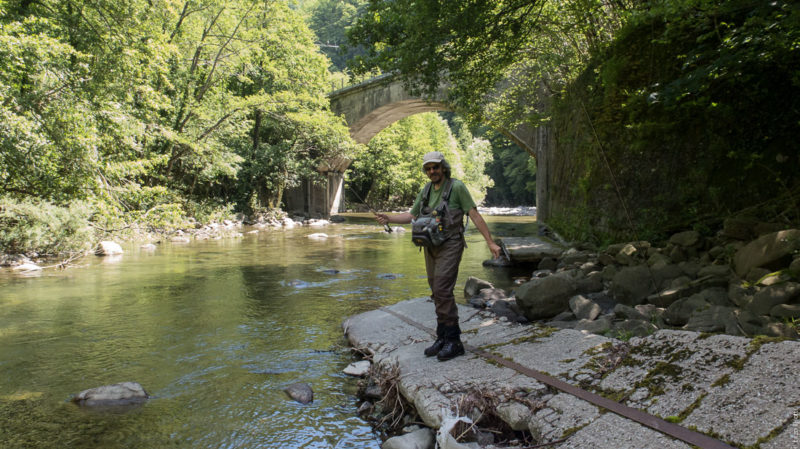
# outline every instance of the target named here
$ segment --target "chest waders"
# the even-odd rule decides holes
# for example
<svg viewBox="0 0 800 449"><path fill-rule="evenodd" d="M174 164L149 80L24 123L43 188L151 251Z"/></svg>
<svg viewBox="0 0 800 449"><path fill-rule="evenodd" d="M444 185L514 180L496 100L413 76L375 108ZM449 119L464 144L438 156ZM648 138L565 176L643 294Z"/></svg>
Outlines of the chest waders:
<svg viewBox="0 0 800 449"><path fill-rule="evenodd" d="M424 247L427 278L431 291L431 296L434 302L437 319L437 338L433 345L425 350L425 355L430 357L436 355L438 359L444 361L465 353L460 338L460 330L458 318L458 311L453 293L458 274L459 267L465 245L463 220L464 212L460 209L451 209L448 204L450 191L453 180L448 179L442 187L448 190L443 191L441 203L436 209L442 218L446 238L440 245ZM423 196L424 206L421 211L432 210L429 206L431 183L427 184Z"/></svg>

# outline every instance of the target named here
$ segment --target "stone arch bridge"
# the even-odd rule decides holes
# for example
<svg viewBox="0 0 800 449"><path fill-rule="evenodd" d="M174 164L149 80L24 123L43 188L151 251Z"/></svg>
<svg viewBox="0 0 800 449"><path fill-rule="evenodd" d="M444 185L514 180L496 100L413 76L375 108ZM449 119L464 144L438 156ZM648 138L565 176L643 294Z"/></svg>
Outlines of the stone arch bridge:
<svg viewBox="0 0 800 449"><path fill-rule="evenodd" d="M349 126L351 137L359 143L366 144L379 132L398 120L416 114L434 111L454 111L448 103L447 86L441 86L432 98L423 98L410 94L401 81L396 75L387 74L376 77L358 84L331 92L329 96L332 111L338 115L343 116ZM299 195L296 191L287 198L287 209L292 209L291 204L306 203L304 212L321 215L332 215L343 209L343 173L350 161L336 161L324 167L320 167L320 171L328 175L328 188L315 188L309 182ZM497 129L537 159L537 215L540 220L547 219L547 158L550 138L546 128L533 128L523 124L514 130Z"/></svg>

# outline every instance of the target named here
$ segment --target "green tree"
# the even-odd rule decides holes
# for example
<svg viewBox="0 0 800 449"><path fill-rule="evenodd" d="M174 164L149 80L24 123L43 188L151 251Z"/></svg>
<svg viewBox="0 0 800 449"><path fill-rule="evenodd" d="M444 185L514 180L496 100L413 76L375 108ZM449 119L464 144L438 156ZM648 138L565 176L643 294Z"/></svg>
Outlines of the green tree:
<svg viewBox="0 0 800 449"><path fill-rule="evenodd" d="M231 210L232 205L278 205L282 190L299 177L312 176L321 162L350 155L356 149L341 120L328 112L329 62L315 47L314 38L299 13L290 8L287 1L219 0L43 0L35 2L22 0L0 3L0 122L0 193L11 198L49 200L59 204L86 198L95 212L91 218L104 226L119 221L178 225L182 215L206 216Z"/></svg>
<svg viewBox="0 0 800 449"><path fill-rule="evenodd" d="M312 6L306 6L310 9L308 22L309 26L317 36L317 44L322 52L330 58L332 66L337 71L346 71L347 61L364 52L360 46L350 46L347 40L346 32L361 13L366 4L366 0L319 0Z"/></svg>

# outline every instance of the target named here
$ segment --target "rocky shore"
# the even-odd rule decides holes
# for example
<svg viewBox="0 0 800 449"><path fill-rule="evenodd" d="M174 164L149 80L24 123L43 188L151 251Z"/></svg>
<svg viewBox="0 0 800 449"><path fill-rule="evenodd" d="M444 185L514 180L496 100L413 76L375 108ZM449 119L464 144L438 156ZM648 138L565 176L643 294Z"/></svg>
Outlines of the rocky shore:
<svg viewBox="0 0 800 449"><path fill-rule="evenodd" d="M389 437L383 448L440 447L532 447L596 448L693 447L684 442L478 356L482 350L599 395L714 439L723 446L772 449L800 447L800 397L795 386L800 382L800 343L797 339L800 316L800 231L744 219L729 219L715 237L704 237L694 231L678 232L660 247L644 241L622 243L597 251L543 237L545 251L533 259L533 272L511 291L500 290L480 279L470 278L464 288L465 304L459 305L464 342L477 351L442 364L421 354L432 338L428 333L397 317L401 316L430 329L435 328L433 306L428 298L414 299L348 319L342 326L349 341L372 365L362 383L362 413Z"/></svg>
<svg viewBox="0 0 800 449"><path fill-rule="evenodd" d="M757 222L748 227L741 221L727 220L725 228L712 238L705 238L695 231L686 231L674 235L661 247L643 241L614 244L599 252L567 246L550 240L538 258L529 252L526 257L533 257L536 268L529 279L523 279L513 292L498 291L489 284L473 279L467 282L465 292L471 304L493 310L513 321L542 322L557 328L568 328L624 338L649 335L659 329L681 329L702 332L716 332L742 336L762 335L797 339L800 315L800 229L784 229L767 232L754 237L760 228Z"/></svg>
<svg viewBox="0 0 800 449"><path fill-rule="evenodd" d="M102 240L94 244L86 244L92 248L82 253L63 258L36 254L0 254L0 267L22 274L36 273L47 268L63 268L79 258L89 254L100 256L117 256L122 254L122 249L118 242L127 241L141 242L142 249L149 250L155 249L157 245L165 242L176 243L188 243L192 241L213 240L225 238L240 238L246 233L251 234L273 230L288 229L305 226L314 228L326 226L332 222L345 221L342 217L333 216L330 220L292 217L282 213L276 213L268 216L261 216L248 219L242 216L237 218L203 224L196 223L191 219L187 220L189 225L181 229L167 230L126 230L125 232L107 233ZM245 225L250 229L245 231Z"/></svg>

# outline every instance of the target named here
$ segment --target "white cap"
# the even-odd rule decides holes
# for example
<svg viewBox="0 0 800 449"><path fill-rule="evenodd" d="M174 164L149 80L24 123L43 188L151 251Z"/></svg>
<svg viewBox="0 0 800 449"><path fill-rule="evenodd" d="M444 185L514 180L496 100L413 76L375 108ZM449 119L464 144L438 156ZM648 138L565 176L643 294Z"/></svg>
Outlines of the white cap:
<svg viewBox="0 0 800 449"><path fill-rule="evenodd" d="M441 152L436 151L432 152L429 152L424 155L423 160L423 166L429 163L440 163L444 160L444 156Z"/></svg>

